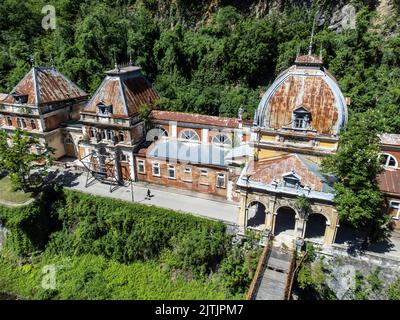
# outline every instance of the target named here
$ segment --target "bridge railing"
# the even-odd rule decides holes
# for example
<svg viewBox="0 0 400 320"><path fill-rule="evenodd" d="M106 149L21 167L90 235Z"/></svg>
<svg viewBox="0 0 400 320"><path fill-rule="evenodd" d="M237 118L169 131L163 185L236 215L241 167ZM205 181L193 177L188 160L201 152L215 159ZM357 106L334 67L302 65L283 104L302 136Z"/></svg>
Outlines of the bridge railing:
<svg viewBox="0 0 400 320"><path fill-rule="evenodd" d="M308 251L306 251L298 263L297 262L297 252L298 251L294 250L288 276L288 281L286 286L285 295L285 300L290 300L293 284L301 265L305 260L308 254Z"/></svg>
<svg viewBox="0 0 400 320"><path fill-rule="evenodd" d="M255 273L251 284L247 294L246 300L254 300L260 285L263 275L264 271L266 267L271 250L272 246L271 240L272 236L268 235L267 243L263 250L258 263L257 268Z"/></svg>

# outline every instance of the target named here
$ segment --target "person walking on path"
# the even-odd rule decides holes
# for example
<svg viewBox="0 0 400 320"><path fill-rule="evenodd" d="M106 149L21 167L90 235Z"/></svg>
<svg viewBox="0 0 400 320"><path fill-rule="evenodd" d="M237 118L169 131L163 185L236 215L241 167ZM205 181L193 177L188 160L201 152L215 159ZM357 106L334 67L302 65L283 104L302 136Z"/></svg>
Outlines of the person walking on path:
<svg viewBox="0 0 400 320"><path fill-rule="evenodd" d="M147 194L146 199L151 200L151 194L150 189L147 189Z"/></svg>

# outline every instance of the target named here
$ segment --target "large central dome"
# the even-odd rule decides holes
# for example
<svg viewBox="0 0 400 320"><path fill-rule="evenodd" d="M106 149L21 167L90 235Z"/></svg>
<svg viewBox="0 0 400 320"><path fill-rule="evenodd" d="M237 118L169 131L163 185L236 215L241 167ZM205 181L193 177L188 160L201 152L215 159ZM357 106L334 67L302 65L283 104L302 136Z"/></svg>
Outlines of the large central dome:
<svg viewBox="0 0 400 320"><path fill-rule="evenodd" d="M337 135L342 127L346 125L348 117L348 113L346 101L335 79L322 65L322 61L319 57L312 55L306 55L297 57L295 65L280 74L264 95L258 107L255 118L255 124L261 128L281 130L282 129L292 129L316 132L325 135Z"/></svg>

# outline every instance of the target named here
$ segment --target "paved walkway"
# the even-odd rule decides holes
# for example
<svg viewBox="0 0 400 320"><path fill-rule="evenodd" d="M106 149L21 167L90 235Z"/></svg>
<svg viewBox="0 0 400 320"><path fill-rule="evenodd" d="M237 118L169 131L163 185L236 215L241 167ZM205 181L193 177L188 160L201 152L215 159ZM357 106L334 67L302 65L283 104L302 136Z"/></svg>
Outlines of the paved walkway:
<svg viewBox="0 0 400 320"><path fill-rule="evenodd" d="M134 202L157 206L178 211L185 212L200 216L225 222L229 224L237 224L238 220L238 205L226 202L195 197L180 192L175 188L173 192L153 185L149 186L152 196L150 200L146 200L147 187L138 183L133 183L133 190ZM110 186L96 181L87 188L85 188L86 174L79 173L74 171L54 168L50 179L56 179L58 182L71 189L88 193L95 195L114 198L132 202L131 186L119 187L110 194Z"/></svg>

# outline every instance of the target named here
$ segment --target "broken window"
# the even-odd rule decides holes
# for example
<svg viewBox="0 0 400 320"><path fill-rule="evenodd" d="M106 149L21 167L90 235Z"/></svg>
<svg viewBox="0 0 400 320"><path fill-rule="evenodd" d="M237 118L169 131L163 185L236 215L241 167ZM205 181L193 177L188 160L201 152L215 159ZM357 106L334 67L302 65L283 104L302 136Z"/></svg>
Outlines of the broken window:
<svg viewBox="0 0 400 320"><path fill-rule="evenodd" d="M15 92L14 92L11 94L14 99L14 102L17 104L23 104L27 103L28 99L28 95L19 94Z"/></svg>
<svg viewBox="0 0 400 320"><path fill-rule="evenodd" d="M105 105L104 103L100 103L97 105L98 109L98 113L102 115L108 115L112 114L112 105Z"/></svg>

